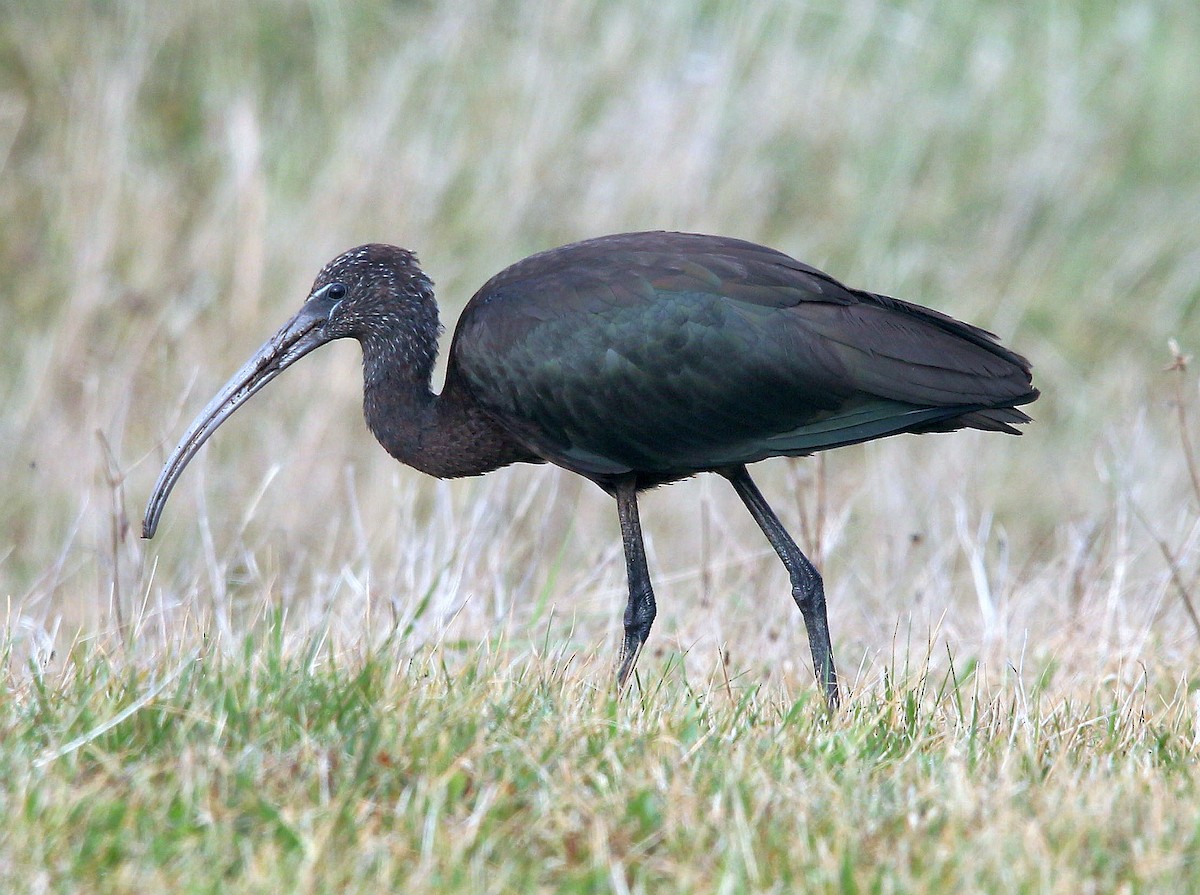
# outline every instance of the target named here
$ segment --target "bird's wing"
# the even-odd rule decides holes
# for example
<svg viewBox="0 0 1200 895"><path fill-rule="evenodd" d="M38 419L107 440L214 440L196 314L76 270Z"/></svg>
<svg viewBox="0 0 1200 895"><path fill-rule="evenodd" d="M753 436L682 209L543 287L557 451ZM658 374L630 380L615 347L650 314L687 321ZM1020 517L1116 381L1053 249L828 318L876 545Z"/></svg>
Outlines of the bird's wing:
<svg viewBox="0 0 1200 895"><path fill-rule="evenodd" d="M573 245L531 257L499 274L478 292L462 315L451 352L451 375L460 376L474 397L504 425L546 458L589 474L614 474L631 470L690 470L751 461L778 454L802 454L898 432L936 429L965 413L1032 400L1027 362L1001 347L990 334L939 314L889 298L852 291L817 270L770 249L734 240L678 234L630 234Z"/></svg>

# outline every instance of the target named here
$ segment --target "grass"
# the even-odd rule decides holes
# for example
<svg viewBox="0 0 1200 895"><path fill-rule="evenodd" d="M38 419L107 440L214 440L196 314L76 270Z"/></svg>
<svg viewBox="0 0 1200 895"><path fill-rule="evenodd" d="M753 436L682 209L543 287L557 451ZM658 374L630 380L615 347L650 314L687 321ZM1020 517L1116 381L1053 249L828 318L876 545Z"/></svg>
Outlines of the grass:
<svg viewBox="0 0 1200 895"><path fill-rule="evenodd" d="M793 696L755 684L689 679L678 662L667 663L634 699L617 701L598 669L562 653L510 660L493 651L433 650L398 663L392 650L364 651L346 662L320 661L321 643L287 645L278 617L248 635L243 655L225 658L196 649L147 670L81 645L55 682L34 674L4 705L7 833L0 854L20 884L9 891L40 891L63 880L90 881L97 891L136 891L150 885L188 892L234 887L242 891L650 891L664 887L689 891L1121 891L1188 891L1197 884L1194 760L1196 713L1187 689L1151 695L1106 685L1081 701L983 685L970 670L944 678L889 675L831 724L813 692Z"/></svg>
<svg viewBox="0 0 1200 895"><path fill-rule="evenodd" d="M1200 490L1196 483L1197 374L1183 359L1200 348L1200 178L1193 149L1200 141L1200 10L1181 0L1034 4L883 2L585 2L164 4L70 0L5 9L0 24L0 594L4 598L0 706L0 864L8 891L656 891L1194 891ZM182 480L153 544L136 538L136 523L164 455L203 400L302 299L317 268L342 248L379 238L413 247L437 283L447 325L485 277L528 252L602 232L659 227L721 232L776 245L853 283L918 301L989 327L1033 359L1042 396L1023 439L968 434L903 439L755 469L763 490L824 571L849 706L831 720L820 712L786 576L728 488L699 479L646 495L642 515L661 608L635 693L618 702L608 689L625 588L612 502L585 483L552 469L509 469L478 480L434 483L392 463L364 433L355 348L334 345L291 371L225 427Z"/></svg>

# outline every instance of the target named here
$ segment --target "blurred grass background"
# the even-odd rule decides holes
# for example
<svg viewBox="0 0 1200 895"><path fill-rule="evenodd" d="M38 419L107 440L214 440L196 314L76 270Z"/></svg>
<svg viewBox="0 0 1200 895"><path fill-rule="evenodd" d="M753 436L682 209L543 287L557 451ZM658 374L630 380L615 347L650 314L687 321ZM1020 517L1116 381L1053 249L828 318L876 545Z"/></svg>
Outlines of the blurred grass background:
<svg viewBox="0 0 1200 895"><path fill-rule="evenodd" d="M237 3L204 0L179 4L68 2L7 7L0 21L0 277L2 288L0 572L13 630L75 632L122 629L148 606L163 632L177 619L228 618L239 598L342 619L355 637L380 605L401 616L431 593L433 630L476 640L509 619L518 639L550 607L589 650L614 633L623 597L614 516L604 496L552 470L507 470L485 480L441 485L394 466L361 425L355 347L339 344L290 374L223 431L177 491L158 542L140 543L134 525L164 454L211 391L302 300L315 270L338 250L372 239L413 247L438 285L446 326L486 276L531 251L610 231L659 227L724 233L772 244L857 285L919 301L993 329L1033 359L1042 396L1027 436L899 439L830 456L825 504L814 506L815 462L765 464L767 491L824 562L837 635L853 668L907 629L921 642L945 632L964 650L1053 654L1082 629L1090 663L1097 635L1120 662L1159 647L1195 650L1158 537L1191 587L1197 519L1173 399L1194 399L1194 376L1167 373L1169 337L1194 347L1200 294L1200 122L1199 11L1192 3L941 4L868 2L736 3ZM726 641L772 665L805 651L781 575L725 488L698 481L650 495L645 513L663 586L657 641L687 647ZM779 591L763 621L746 618L762 590ZM760 653L762 630L780 644Z"/></svg>
<svg viewBox="0 0 1200 895"><path fill-rule="evenodd" d="M1194 763L1200 629L1186 607L1200 575L1200 493L1187 463L1200 418L1195 371L1175 369L1168 341L1200 351L1200 7L1185 0L1010 3L615 0L611 2L57 2L0 8L0 595L6 600L0 774L28 795L0 802L0 817L23 817L23 836L0 840L10 865L70 867L54 880L106 879L116 892L225 874L268 892L300 865L307 890L386 880L480 891L480 878L434 862L436 836L448 836L521 891L581 866L579 892L688 879L695 888L855 890L1101 891L1195 883ZM357 348L335 344L289 372L222 429L181 481L153 544L137 538L141 511L164 456L211 393L301 302L317 269L337 252L368 239L412 247L437 285L447 328L486 277L532 251L607 232L653 227L718 232L771 244L858 286L920 302L992 329L1035 362L1036 421L1019 440L975 433L900 439L757 468L762 488L826 575L834 642L851 692L851 716L827 730L804 699L814 693L802 626L780 565L723 483L695 480L647 495L642 509L661 612L639 673L657 684L646 716L604 700L625 597L616 513L598 489L553 469L508 469L471 482L436 483L391 462L362 425ZM641 787L609 837L583 807L620 775ZM523 840L531 805L564 805L546 842ZM323 860L331 851L393 856L389 873ZM764 828L805 831L793 852L785 838L748 836ZM535 766L557 756L562 775L545 782ZM677 813L657 800L693 792Z"/></svg>

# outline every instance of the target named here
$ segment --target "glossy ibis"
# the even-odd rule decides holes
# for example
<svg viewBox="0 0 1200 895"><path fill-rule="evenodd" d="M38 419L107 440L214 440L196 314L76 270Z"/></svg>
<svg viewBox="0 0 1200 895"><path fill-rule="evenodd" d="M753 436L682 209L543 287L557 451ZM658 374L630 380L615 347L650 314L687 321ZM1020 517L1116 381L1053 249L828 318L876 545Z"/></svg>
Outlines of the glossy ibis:
<svg viewBox="0 0 1200 895"><path fill-rule="evenodd" d="M152 538L170 490L197 449L236 408L303 355L336 338L355 338L363 350L365 422L392 457L441 478L478 475L516 462L552 462L592 480L616 500L626 562L629 591L617 684L624 686L657 614L638 515L637 492L703 472L716 472L728 479L786 567L807 630L816 673L831 706L840 698L820 574L792 540L750 477L746 465L773 456L800 456L899 433L944 432L965 427L1018 434L1012 426L1031 419L1016 407L1036 400L1029 363L983 330L913 304L844 286L828 275L775 250L733 238L666 232L641 232L600 237L535 254L494 275L469 301L454 332L443 391L430 391L440 328L432 284L410 251L382 244L364 245L342 254L321 270L302 309L259 349L197 417L162 470L144 517L143 536Z"/></svg>

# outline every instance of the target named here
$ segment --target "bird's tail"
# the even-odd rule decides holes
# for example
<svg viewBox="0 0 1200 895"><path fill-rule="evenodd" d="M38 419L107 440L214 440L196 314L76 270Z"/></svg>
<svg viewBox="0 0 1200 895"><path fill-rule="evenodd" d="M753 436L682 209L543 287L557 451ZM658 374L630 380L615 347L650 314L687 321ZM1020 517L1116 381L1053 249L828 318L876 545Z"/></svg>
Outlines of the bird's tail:
<svg viewBox="0 0 1200 895"><path fill-rule="evenodd" d="M973 411L933 423L927 427L911 430L915 432L946 432L964 428L972 428L1015 435L1022 433L1013 426L1032 422L1031 417L1015 407L999 407ZM1031 394L1015 403L1023 404L1033 402L1038 396L1038 390L1032 389Z"/></svg>

